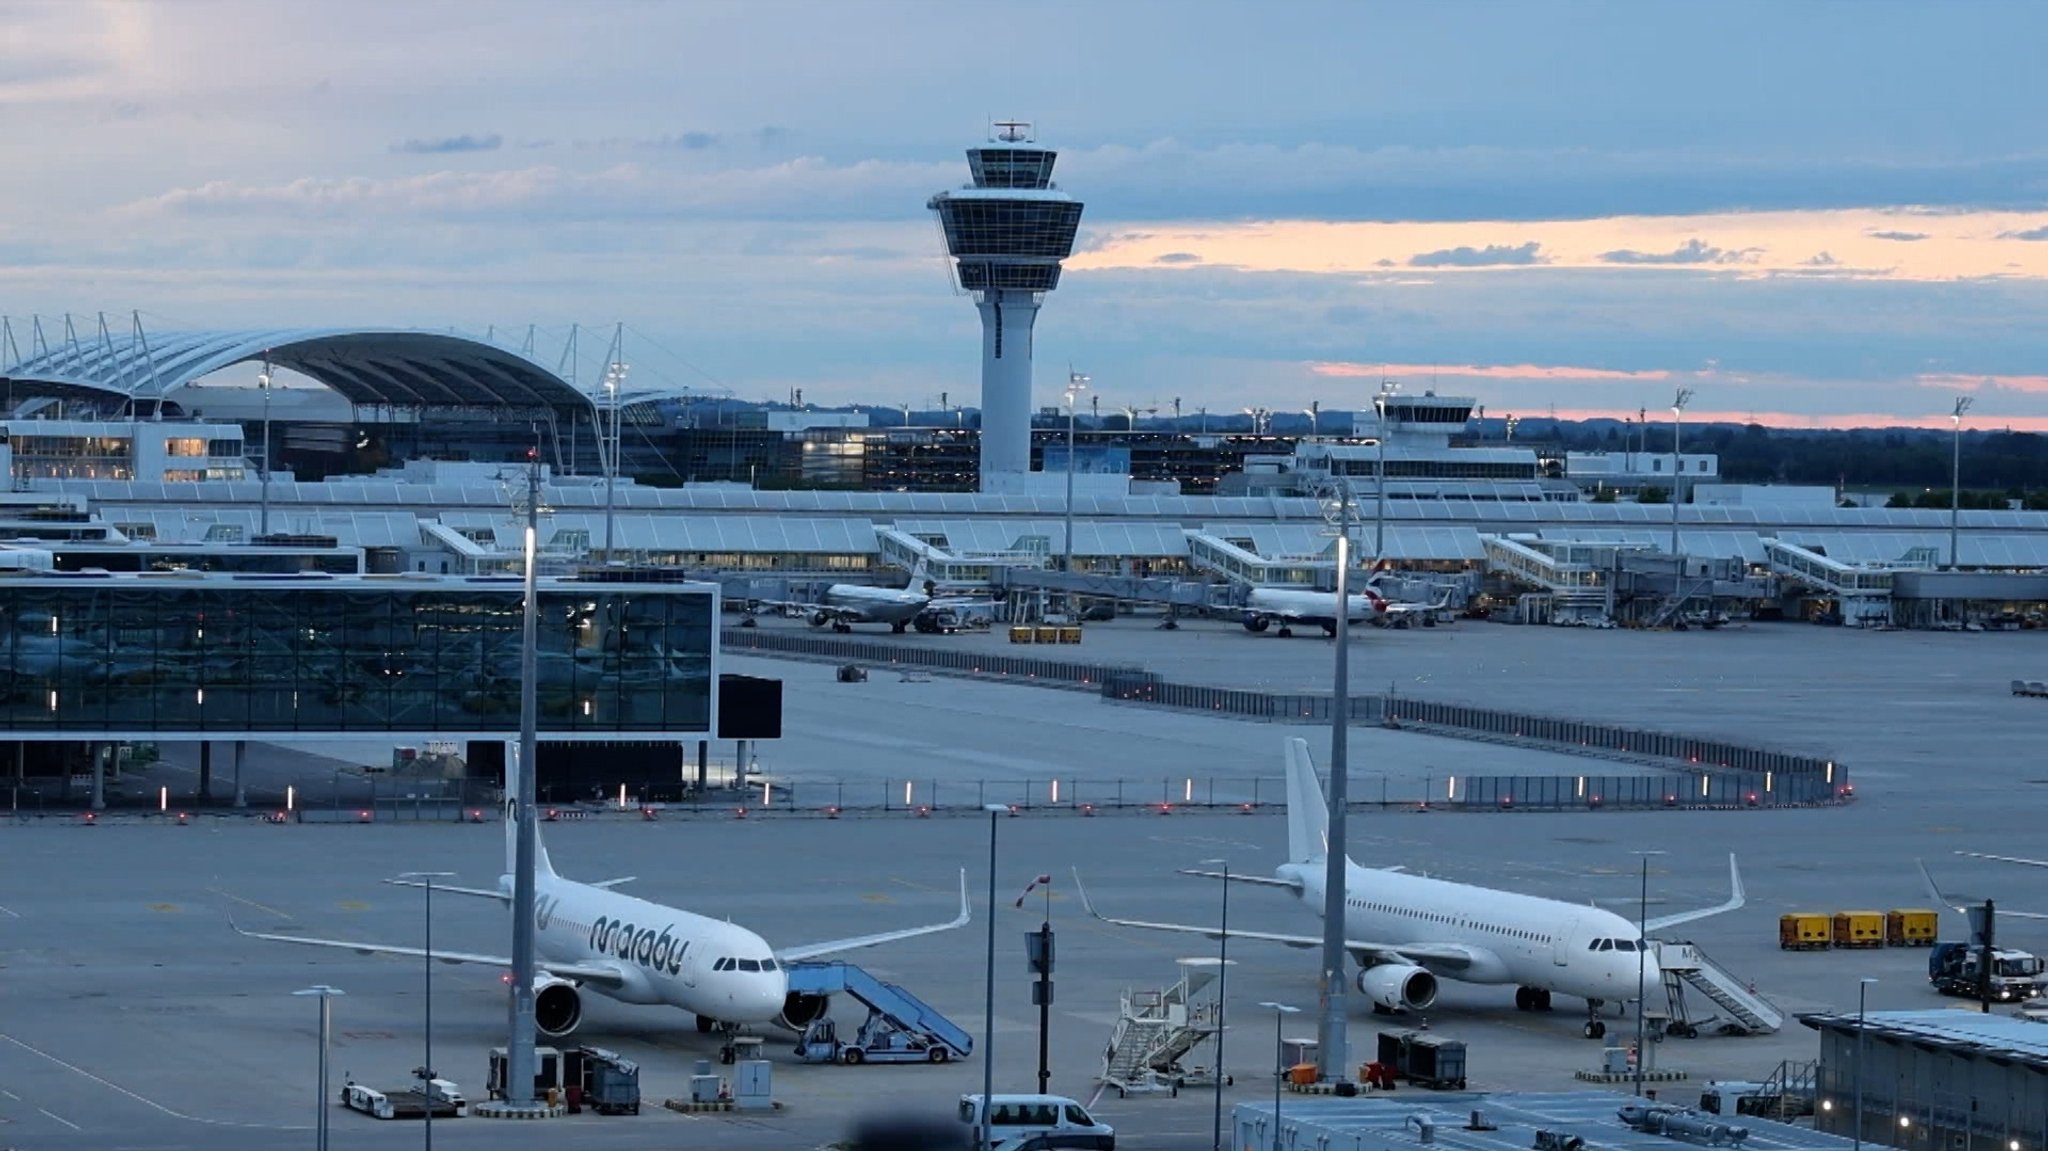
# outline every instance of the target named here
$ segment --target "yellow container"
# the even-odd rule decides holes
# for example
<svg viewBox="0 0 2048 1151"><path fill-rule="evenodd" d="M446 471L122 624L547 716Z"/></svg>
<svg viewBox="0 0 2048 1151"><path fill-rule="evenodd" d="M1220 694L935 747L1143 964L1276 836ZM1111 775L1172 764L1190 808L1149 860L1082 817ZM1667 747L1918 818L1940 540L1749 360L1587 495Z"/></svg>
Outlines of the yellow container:
<svg viewBox="0 0 2048 1151"><path fill-rule="evenodd" d="M1892 909L1886 915L1886 943L1891 946L1930 947L1935 943L1938 932L1938 911L1930 909Z"/></svg>
<svg viewBox="0 0 2048 1151"><path fill-rule="evenodd" d="M1881 911L1842 911L1833 916L1833 946L1837 948L1879 948L1885 945L1887 916Z"/></svg>
<svg viewBox="0 0 2048 1151"><path fill-rule="evenodd" d="M1780 949L1793 950L1822 950L1830 947L1832 938L1832 918L1825 913L1792 913L1782 915L1780 921Z"/></svg>
<svg viewBox="0 0 2048 1151"><path fill-rule="evenodd" d="M1020 626L1011 626L1009 633L1010 642L1014 644L1029 644L1033 642L1034 630L1031 626Z"/></svg>
<svg viewBox="0 0 2048 1151"><path fill-rule="evenodd" d="M1040 644L1056 644L1059 640L1059 627L1042 625L1036 628L1035 641Z"/></svg>
<svg viewBox="0 0 2048 1151"><path fill-rule="evenodd" d="M1065 644L1079 644L1082 640L1082 627L1068 625L1059 628L1059 642Z"/></svg>

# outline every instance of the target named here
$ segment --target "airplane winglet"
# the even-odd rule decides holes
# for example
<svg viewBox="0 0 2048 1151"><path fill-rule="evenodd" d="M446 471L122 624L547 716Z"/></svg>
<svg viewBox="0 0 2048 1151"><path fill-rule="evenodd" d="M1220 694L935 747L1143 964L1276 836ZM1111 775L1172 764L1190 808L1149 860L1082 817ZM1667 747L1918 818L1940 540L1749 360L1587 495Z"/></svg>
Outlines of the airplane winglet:
<svg viewBox="0 0 2048 1151"><path fill-rule="evenodd" d="M1955 901L1941 890L1923 861L1915 859L1916 864L1923 878L1928 892L1939 905L1956 911L1966 911L1966 905Z"/></svg>
<svg viewBox="0 0 2048 1151"><path fill-rule="evenodd" d="M1077 893L1080 897L1085 910L1093 917L1103 921L1110 922L1093 905L1079 874L1077 867L1070 869L1074 879Z"/></svg>
<svg viewBox="0 0 2048 1151"><path fill-rule="evenodd" d="M971 921L971 906L968 889L966 868L961 868L960 876L961 910L955 921L955 926L964 926ZM994 914L992 908L990 914Z"/></svg>

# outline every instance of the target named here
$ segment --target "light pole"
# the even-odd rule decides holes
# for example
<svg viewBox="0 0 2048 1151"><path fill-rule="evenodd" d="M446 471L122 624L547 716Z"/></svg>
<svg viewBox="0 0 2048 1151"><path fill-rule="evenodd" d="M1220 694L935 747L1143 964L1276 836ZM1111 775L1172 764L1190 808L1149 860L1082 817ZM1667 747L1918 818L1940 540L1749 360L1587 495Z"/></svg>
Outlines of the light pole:
<svg viewBox="0 0 2048 1151"><path fill-rule="evenodd" d="M318 1105L316 1112L316 1151L328 1151L328 1132L329 1050L331 1035L331 1018L330 999L347 993L330 986L322 984L291 993L297 997L319 997L319 1014Z"/></svg>
<svg viewBox="0 0 2048 1151"><path fill-rule="evenodd" d="M1377 417L1375 436L1376 446L1376 511L1374 564L1384 560L1384 535L1386 500L1386 469L1385 448L1387 436L1386 421L1386 404L1398 387L1397 381L1383 380L1379 391L1374 400Z"/></svg>
<svg viewBox="0 0 2048 1151"><path fill-rule="evenodd" d="M1673 464L1671 500L1672 506L1672 542L1671 551L1674 561L1674 597L1682 594L1683 565L1680 561L1679 528L1680 480L1682 469L1682 459L1680 455L1680 432L1683 410L1693 396L1692 389L1680 388L1676 393L1671 409L1674 416Z"/></svg>
<svg viewBox="0 0 2048 1151"><path fill-rule="evenodd" d="M423 1064L418 1073L426 1101L424 1142L427 1151L433 1149L432 1124L434 1108L434 1080L437 1076L434 1070L432 1036L432 963L432 893L435 879L456 877L456 873L444 871L415 871L400 874L399 879L419 881L425 892L425 936L423 960L424 978L424 1041Z"/></svg>
<svg viewBox="0 0 2048 1151"><path fill-rule="evenodd" d="M981 1100L978 1148L985 1150L991 1145L992 1091L993 1081L993 1020L995 949L995 881L997 850L997 818L1010 810L1005 804L983 804L983 810L989 815L989 859L987 948L985 974L985 1000L983 1046L983 1091Z"/></svg>
<svg viewBox="0 0 2048 1151"><path fill-rule="evenodd" d="M1647 1050L1645 1028L1646 974L1647 873L1650 857L1667 854L1660 850L1644 850L1635 852L1641 859L1641 887L1639 901L1639 932L1636 948L1638 956L1638 988L1636 1016L1636 1051L1634 1081L1634 1094L1641 1097L1643 1091L1645 1055Z"/></svg>
<svg viewBox="0 0 2048 1151"><path fill-rule="evenodd" d="M1323 918L1321 1011L1318 1052L1319 1077L1328 1083L1343 1079L1348 1058L1347 1029L1345 901L1348 878L1346 835L1348 806L1349 646L1350 491L1349 479L1340 482L1336 550L1333 693Z"/></svg>
<svg viewBox="0 0 2048 1151"><path fill-rule="evenodd" d="M1299 1012L1299 1008L1275 1002L1261 1002L1259 1006L1274 1010L1276 1022L1276 1066L1272 1147L1273 1151L1282 1151L1280 1127L1282 1085L1285 1078L1283 1024L1285 1016Z"/></svg>
<svg viewBox="0 0 2048 1151"><path fill-rule="evenodd" d="M1063 572L1071 572L1073 565L1073 519L1076 460L1076 410L1080 394L1087 389L1091 381L1091 377L1070 370L1068 386L1064 394L1068 412L1066 476L1065 483L1065 511Z"/></svg>
<svg viewBox="0 0 2048 1151"><path fill-rule="evenodd" d="M513 785L512 768L517 768L516 786L511 787L515 825L512 905L513 943L505 1105L524 1112L535 1110L535 937L537 829L534 810L537 772L538 680L537 538L540 495L539 447L529 448L529 466L525 532L523 540L524 562L519 742L516 757L508 755L508 785Z"/></svg>
<svg viewBox="0 0 2048 1151"><path fill-rule="evenodd" d="M259 527L259 536L269 535L269 486L271 466L270 402L273 376L267 359L257 379L262 396L263 454L261 472Z"/></svg>
<svg viewBox="0 0 2048 1151"><path fill-rule="evenodd" d="M1220 865L1222 874L1221 913L1219 927L1218 986L1216 1024L1216 1048L1214 1072L1213 1135L1213 1151L1222 1151L1222 1103L1225 1073L1223 1069L1224 1035L1227 994L1227 970L1228 914L1230 873L1228 861L1224 859L1203 860L1204 865Z"/></svg>
<svg viewBox="0 0 2048 1151"><path fill-rule="evenodd" d="M1863 1131L1863 1103L1864 1099L1862 1083L1865 1043L1866 994L1868 986L1879 980L1871 977L1859 978L1859 993L1857 1050L1853 1077L1855 1098L1853 1121L1855 1128L1853 1136L1855 1148L1860 1151Z"/></svg>
<svg viewBox="0 0 2048 1151"><path fill-rule="evenodd" d="M1952 570L1958 566L1960 447L1960 436L1961 420L1974 401L1969 397L1957 397L1952 414L1953 435L1950 548L1949 566Z"/></svg>
<svg viewBox="0 0 2048 1151"><path fill-rule="evenodd" d="M604 532L605 563L609 565L616 562L614 549L615 487L619 464L620 440L620 400L623 383L629 367L626 363L614 361L608 365L604 382L609 412L609 428L606 447L606 492Z"/></svg>

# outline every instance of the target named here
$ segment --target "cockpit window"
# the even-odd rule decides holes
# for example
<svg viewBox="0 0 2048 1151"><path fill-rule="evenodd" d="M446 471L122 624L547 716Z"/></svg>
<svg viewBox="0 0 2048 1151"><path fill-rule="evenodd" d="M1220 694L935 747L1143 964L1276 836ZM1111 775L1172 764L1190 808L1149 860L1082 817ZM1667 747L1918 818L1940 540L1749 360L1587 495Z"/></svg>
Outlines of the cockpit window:
<svg viewBox="0 0 2048 1151"><path fill-rule="evenodd" d="M755 972L760 971L760 966L759 961L750 959L742 959L738 961L740 971Z"/></svg>
<svg viewBox="0 0 2048 1151"><path fill-rule="evenodd" d="M1614 940L1603 938L1596 941L1596 950L1601 951L1609 951L1613 949L1614 945Z"/></svg>
<svg viewBox="0 0 2048 1151"><path fill-rule="evenodd" d="M1615 939L1614 944L1615 950L1620 951L1632 952L1636 950L1635 941L1628 939Z"/></svg>
<svg viewBox="0 0 2048 1151"><path fill-rule="evenodd" d="M728 971L733 969L734 961L731 957L721 957L715 961L713 971Z"/></svg>
<svg viewBox="0 0 2048 1151"><path fill-rule="evenodd" d="M773 971L777 970L777 966L776 961L772 958L768 958L760 961L761 971Z"/></svg>

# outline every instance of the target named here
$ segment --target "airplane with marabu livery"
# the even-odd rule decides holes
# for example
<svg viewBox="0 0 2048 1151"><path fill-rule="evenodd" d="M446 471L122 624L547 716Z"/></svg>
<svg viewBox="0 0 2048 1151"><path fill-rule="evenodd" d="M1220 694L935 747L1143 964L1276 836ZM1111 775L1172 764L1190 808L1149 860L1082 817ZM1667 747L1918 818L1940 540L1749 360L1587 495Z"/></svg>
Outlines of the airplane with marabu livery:
<svg viewBox="0 0 2048 1151"><path fill-rule="evenodd" d="M961 928L971 919L964 869L960 876L960 913L950 921L798 946L773 948L757 933L735 924L615 891L632 876L584 884L556 873L536 829L535 984L535 1029L552 1040L574 1032L583 1015L582 995L586 990L626 1004L668 1006L694 1015L698 1032L731 1035L751 1024L774 1024L799 1032L829 1011L829 997L789 990L787 964ZM250 931L236 924L233 929L249 938L377 955L392 955L511 968L509 956ZM517 827L507 808L505 873L494 890L434 884L434 891L511 903ZM419 887L415 880L389 880L393 885Z"/></svg>

